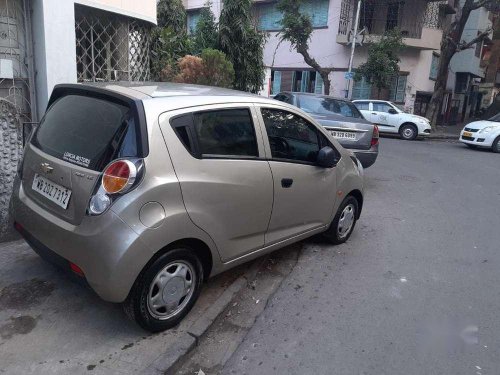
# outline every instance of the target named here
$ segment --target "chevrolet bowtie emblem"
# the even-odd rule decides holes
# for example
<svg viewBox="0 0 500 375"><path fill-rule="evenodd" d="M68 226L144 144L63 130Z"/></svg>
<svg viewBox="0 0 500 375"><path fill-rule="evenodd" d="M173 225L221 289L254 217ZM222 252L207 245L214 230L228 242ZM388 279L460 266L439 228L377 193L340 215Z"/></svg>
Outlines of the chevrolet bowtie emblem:
<svg viewBox="0 0 500 375"><path fill-rule="evenodd" d="M52 173L53 169L53 167L52 167L47 163L41 163L41 169L47 174Z"/></svg>

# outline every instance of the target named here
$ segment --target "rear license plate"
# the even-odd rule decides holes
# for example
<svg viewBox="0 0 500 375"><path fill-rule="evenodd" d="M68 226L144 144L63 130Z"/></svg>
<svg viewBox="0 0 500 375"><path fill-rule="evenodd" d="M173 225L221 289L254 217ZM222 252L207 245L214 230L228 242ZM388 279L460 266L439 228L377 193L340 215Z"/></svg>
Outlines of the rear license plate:
<svg viewBox="0 0 500 375"><path fill-rule="evenodd" d="M354 133L338 131L330 131L331 135L335 138L337 139L356 140L356 134Z"/></svg>
<svg viewBox="0 0 500 375"><path fill-rule="evenodd" d="M64 209L66 209L68 205L72 191L68 189L45 178L37 174L35 174L32 186L32 189Z"/></svg>
<svg viewBox="0 0 500 375"><path fill-rule="evenodd" d="M464 131L463 136L470 137L474 136L473 135L473 133L469 132L465 132Z"/></svg>

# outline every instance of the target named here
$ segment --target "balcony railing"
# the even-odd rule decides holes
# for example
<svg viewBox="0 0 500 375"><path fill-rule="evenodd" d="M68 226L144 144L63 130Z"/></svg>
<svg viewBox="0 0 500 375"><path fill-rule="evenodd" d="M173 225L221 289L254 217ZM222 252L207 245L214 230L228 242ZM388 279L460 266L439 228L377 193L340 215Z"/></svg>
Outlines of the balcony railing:
<svg viewBox="0 0 500 375"><path fill-rule="evenodd" d="M418 39L422 38L422 32L424 28L435 29L441 29L446 21L447 15L451 10L450 3L451 0L435 1L425 0L410 0L397 2L385 0L364 0L361 5L359 30L364 30L365 35L382 35L386 32L395 28L399 29L405 38L411 38ZM342 0L340 15L339 30L338 34L347 36L353 30L357 4L358 0Z"/></svg>

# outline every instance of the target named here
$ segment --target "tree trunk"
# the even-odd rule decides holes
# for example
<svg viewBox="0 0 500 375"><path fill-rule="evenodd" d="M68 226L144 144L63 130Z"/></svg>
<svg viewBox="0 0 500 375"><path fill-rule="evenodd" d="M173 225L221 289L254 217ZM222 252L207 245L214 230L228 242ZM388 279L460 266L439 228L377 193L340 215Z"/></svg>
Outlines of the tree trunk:
<svg viewBox="0 0 500 375"><path fill-rule="evenodd" d="M489 2L487 1L479 0L476 2L473 0L466 0L462 8L458 7L457 12L453 21L447 29L443 30L443 34L441 44L440 59L437 78L435 83L434 90L430 103L427 109L426 116L431 122L433 128L435 128L446 90L450 62L456 53L464 49L464 47L460 45L463 32L466 24L472 11Z"/></svg>
<svg viewBox="0 0 500 375"><path fill-rule="evenodd" d="M327 71L321 71L316 73L319 73L323 81L324 87L324 94L326 95L330 95L331 83L329 76L329 72Z"/></svg>

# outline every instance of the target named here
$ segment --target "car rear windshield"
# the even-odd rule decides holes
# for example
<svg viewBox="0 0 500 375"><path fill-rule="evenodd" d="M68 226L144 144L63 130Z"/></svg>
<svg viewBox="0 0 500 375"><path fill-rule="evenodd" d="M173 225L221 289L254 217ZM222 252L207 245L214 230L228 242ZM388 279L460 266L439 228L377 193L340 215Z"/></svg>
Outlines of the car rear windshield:
<svg viewBox="0 0 500 375"><path fill-rule="evenodd" d="M51 155L74 164L98 171L102 170L108 162L117 157L137 157L137 146L136 127L129 107L124 105L102 99L79 95L68 95L60 98L49 108L41 122L33 138L32 143L43 151Z"/></svg>
<svg viewBox="0 0 500 375"><path fill-rule="evenodd" d="M333 114L338 114L342 115L346 117L359 118L363 118L363 117L355 105L349 102L325 97L321 97L302 95L299 99L299 104L300 108L307 112L318 114L326 115Z"/></svg>

